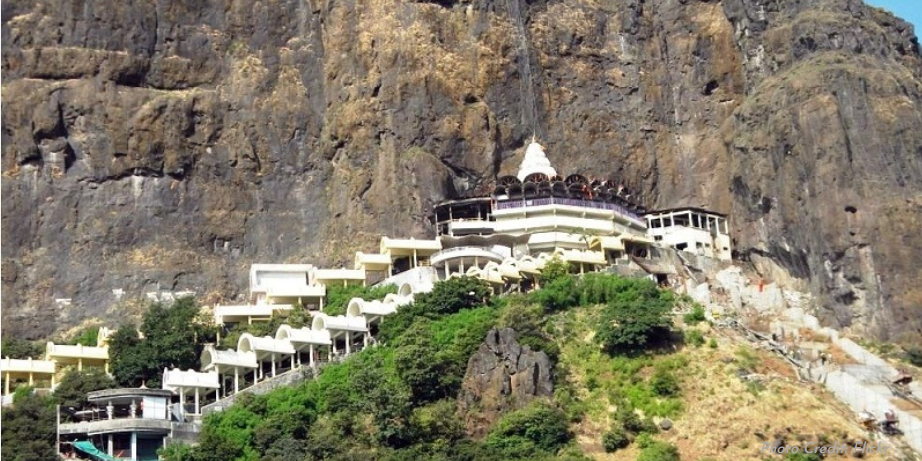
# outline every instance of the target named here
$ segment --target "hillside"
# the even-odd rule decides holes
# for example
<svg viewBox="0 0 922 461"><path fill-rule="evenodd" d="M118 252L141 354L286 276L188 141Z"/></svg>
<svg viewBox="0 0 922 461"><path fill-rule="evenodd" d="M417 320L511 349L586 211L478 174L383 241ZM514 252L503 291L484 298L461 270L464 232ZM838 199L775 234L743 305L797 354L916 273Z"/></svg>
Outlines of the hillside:
<svg viewBox="0 0 922 461"><path fill-rule="evenodd" d="M382 344L322 370L319 378L261 396L248 396L229 408L206 419L200 446L191 450L177 445L167 452L168 460L245 459L443 459L696 460L785 459L761 451L763 444L808 446L849 445L881 437L859 428L855 414L817 384L803 382L785 360L748 342L733 331L712 326L698 309L682 316L672 313L687 309L689 300L657 289L652 282L591 273L579 279L566 275L554 276L551 268L544 288L528 294L494 298L485 305L478 301L482 295L467 296L479 282L462 279L439 283L433 295L425 295L381 325ZM891 453L866 455L862 459L913 459L911 452L902 453L898 437L882 441ZM680 458L667 457L672 446Z"/></svg>
<svg viewBox="0 0 922 461"><path fill-rule="evenodd" d="M195 446L173 441L159 454L168 461L297 461L366 459L387 460L630 460L647 461L773 459L816 461L823 458L764 453L765 444L790 447L848 446L840 458L853 459L855 443L882 444L889 452L865 454L862 459L913 461L921 459L906 448L901 436L886 436L860 428L855 414L818 384L802 380L791 364L718 322L708 321L704 308L645 279L628 279L609 274L570 275L564 262L548 262L543 273L544 287L529 293L491 297L485 282L464 277L445 280L383 320L373 346L315 368L302 367L309 379L259 391L245 390L209 407ZM52 396L31 394L23 381L12 406L3 409L3 442L6 447L30 446L30 452L3 452L17 460L45 459L54 449L55 403L76 415L91 390L148 384L157 389L165 368L194 369L205 344L214 342L217 331L190 297L171 306L150 305L139 330L127 325L110 337L111 377L100 369L69 370ZM240 324L225 332L224 342L244 332L263 334L283 322L275 317L269 323ZM297 327L306 320L294 313L283 321ZM845 363L840 351L830 348L834 361Z"/></svg>
<svg viewBox="0 0 922 461"><path fill-rule="evenodd" d="M205 303L234 301L245 293L244 269L252 262L349 263L355 250L371 248L381 234L419 237L432 232L424 218L436 201L485 186L519 162L526 139L538 135L555 164L568 171L619 177L638 191L650 208L701 204L730 215L738 258L765 275L812 291L823 322L888 341L917 342L922 334L919 218L922 214L922 57L910 25L858 0L628 0L385 2L381 1L149 2L133 5L105 0L70 2L10 0L3 3L2 52L2 312L4 333L39 339L91 318L124 319L133 311L124 304L150 293L192 291Z"/></svg>

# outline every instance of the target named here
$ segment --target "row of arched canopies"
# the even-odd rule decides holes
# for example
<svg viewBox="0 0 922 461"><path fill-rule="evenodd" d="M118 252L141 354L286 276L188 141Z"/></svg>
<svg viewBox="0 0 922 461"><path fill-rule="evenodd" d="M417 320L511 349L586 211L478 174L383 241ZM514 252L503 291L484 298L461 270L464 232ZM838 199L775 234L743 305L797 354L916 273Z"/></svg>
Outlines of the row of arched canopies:
<svg viewBox="0 0 922 461"><path fill-rule="evenodd" d="M369 301L359 298L350 299L345 315L333 316L315 312L309 325L298 329L286 324L280 325L274 336L257 337L249 333L242 334L238 339L236 349L221 350L212 345L206 346L201 355L201 371L205 373L215 373L220 376L221 388L218 395L227 395L231 394L231 384L226 381L233 376L233 393L240 392L241 381L254 383L301 365L314 365L361 349L373 341L372 331L382 318L396 312L398 308L412 302L414 297L412 287L405 283L396 294L389 294L382 300Z"/></svg>
<svg viewBox="0 0 922 461"><path fill-rule="evenodd" d="M505 197L511 199L554 197L609 202L621 205L633 211L642 213L646 210L640 203L639 192L621 182L610 180L589 179L584 176L577 174L570 175L565 178L561 176L549 177L542 173L532 173L521 181L515 176L504 176L499 178L493 191L494 198Z"/></svg>

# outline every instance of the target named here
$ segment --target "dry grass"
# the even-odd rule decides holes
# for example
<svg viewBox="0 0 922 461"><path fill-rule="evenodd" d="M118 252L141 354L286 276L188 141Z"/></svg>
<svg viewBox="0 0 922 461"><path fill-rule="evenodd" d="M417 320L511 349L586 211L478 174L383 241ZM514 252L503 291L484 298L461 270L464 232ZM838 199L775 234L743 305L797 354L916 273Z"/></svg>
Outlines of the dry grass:
<svg viewBox="0 0 922 461"><path fill-rule="evenodd" d="M854 420L853 413L819 385L800 382L791 366L781 358L769 352L751 348L741 338L705 328L706 335L717 339L718 347L689 348L651 360L682 356L688 361L677 373L681 380L683 411L673 418L674 426L670 431L660 433L656 438L675 444L685 460L711 459L715 460L782 459L779 455L760 454L762 444L780 437L792 444L821 440L842 442L868 438ZM606 387L606 380L617 379L617 371L606 371L606 359L590 358L582 363L570 363L570 385L586 407L584 419L573 427L577 443L586 454L596 460L635 460L640 450L633 444L614 453L605 453L601 443L602 436L611 426L612 406L607 392L599 392ZM563 347L563 363L573 359L574 344L591 342L592 336L587 330L592 324L591 308L570 316L566 321L568 328L573 328L571 339ZM737 375L741 362L750 362L751 370L763 378L759 385L743 381ZM592 391L587 388L587 373L597 373L598 389ZM888 459L872 453L864 458L869 460ZM643 368L637 374L646 375L651 368Z"/></svg>

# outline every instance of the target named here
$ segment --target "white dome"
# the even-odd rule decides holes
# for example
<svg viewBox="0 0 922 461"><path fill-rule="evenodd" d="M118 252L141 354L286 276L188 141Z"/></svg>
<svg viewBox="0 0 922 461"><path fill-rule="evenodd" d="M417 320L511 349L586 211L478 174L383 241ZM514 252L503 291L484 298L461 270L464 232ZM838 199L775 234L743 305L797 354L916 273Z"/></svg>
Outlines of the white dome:
<svg viewBox="0 0 922 461"><path fill-rule="evenodd" d="M520 181L524 181L526 177L534 173L542 173L550 178L557 175L556 171L552 166L544 151L544 148L533 139L526 149L525 156L520 166L517 177Z"/></svg>

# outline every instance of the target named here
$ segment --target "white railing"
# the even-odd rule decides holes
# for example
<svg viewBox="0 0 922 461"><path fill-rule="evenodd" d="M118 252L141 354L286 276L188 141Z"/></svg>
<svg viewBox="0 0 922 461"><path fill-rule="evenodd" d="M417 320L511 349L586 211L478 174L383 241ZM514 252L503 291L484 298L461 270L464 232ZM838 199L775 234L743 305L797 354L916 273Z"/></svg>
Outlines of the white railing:
<svg viewBox="0 0 922 461"><path fill-rule="evenodd" d="M628 218L645 227L646 224L637 213L630 211L624 207L615 203L591 201L578 199L553 197L540 198L519 200L509 200L495 203L495 209L500 210L553 205L561 205L612 211L616 212Z"/></svg>
<svg viewBox="0 0 922 461"><path fill-rule="evenodd" d="M458 254L463 252L472 253L470 256L474 256L474 252L477 256L481 256L498 261L505 260L504 256L496 252L483 247L471 246L461 246L446 249L433 254L430 258L430 261L434 263L447 259L449 259L453 256L458 257L463 257L468 255Z"/></svg>

